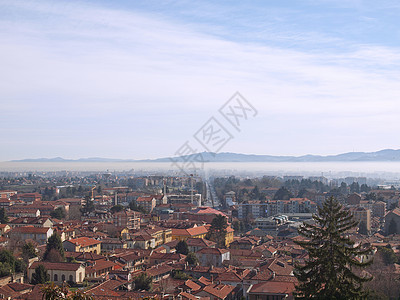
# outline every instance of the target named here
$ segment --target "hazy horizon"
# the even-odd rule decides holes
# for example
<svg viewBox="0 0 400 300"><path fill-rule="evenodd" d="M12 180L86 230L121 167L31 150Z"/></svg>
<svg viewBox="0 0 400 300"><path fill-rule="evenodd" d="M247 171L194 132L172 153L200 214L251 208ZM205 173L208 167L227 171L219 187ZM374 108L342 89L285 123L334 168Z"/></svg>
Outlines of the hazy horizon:
<svg viewBox="0 0 400 300"><path fill-rule="evenodd" d="M338 178L350 176L373 178L379 178L387 180L400 180L400 162L210 162L204 164L204 168L196 171L199 174L239 175L245 174L255 176L269 175L274 176L297 175L306 176L324 176L328 178ZM130 172L133 174L157 174L158 171L163 174L176 175L183 175L168 162L61 162L57 163L19 162L0 162L0 171L5 172L55 172L59 171L84 172Z"/></svg>

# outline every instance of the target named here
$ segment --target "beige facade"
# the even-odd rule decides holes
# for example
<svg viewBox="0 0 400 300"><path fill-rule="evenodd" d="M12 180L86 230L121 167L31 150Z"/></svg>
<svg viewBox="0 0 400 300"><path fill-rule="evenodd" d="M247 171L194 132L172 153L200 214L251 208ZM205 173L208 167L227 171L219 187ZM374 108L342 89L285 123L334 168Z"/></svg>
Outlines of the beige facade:
<svg viewBox="0 0 400 300"><path fill-rule="evenodd" d="M69 281L76 283L82 283L85 278L85 269L82 264L78 263L61 263L39 262L34 262L28 269L28 277L30 282L32 279L32 275L35 271L36 267L42 264L46 269L51 281L58 284Z"/></svg>

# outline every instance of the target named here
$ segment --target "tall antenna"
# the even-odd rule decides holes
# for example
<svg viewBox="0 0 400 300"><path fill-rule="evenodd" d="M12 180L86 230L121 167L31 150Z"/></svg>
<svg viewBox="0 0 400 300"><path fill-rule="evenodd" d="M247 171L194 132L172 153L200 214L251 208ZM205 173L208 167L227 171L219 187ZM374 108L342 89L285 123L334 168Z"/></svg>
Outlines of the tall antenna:
<svg viewBox="0 0 400 300"><path fill-rule="evenodd" d="M191 202L193 205L193 174L190 174L191 186Z"/></svg>

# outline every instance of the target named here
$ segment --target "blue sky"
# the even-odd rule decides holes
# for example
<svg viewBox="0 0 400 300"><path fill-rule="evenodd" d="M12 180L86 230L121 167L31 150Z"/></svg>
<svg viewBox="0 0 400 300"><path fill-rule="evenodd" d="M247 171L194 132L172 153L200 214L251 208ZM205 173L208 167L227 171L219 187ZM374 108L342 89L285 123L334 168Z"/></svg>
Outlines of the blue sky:
<svg viewBox="0 0 400 300"><path fill-rule="evenodd" d="M221 151L279 155L330 154L354 151L373 151L386 148L400 148L399 123L400 75L399 27L400 4L396 1L224 1L57 1L11 1L0 1L0 160L61 156L67 158L91 157L130 158L136 159L170 156L187 140L194 144L193 135L211 116L218 116L217 110L238 90L258 111L258 116L245 122L240 133L230 129L234 137Z"/></svg>

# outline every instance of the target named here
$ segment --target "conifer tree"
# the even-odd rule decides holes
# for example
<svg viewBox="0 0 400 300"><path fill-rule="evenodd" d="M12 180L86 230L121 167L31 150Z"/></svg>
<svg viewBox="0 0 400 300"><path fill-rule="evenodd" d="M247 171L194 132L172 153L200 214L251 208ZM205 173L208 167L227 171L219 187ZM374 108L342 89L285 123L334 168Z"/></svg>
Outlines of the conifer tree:
<svg viewBox="0 0 400 300"><path fill-rule="evenodd" d="M207 235L207 238L217 243L217 247L222 248L224 248L226 245L225 241L227 232L227 228L228 226L226 217L222 215L217 215L212 221L211 226Z"/></svg>
<svg viewBox="0 0 400 300"><path fill-rule="evenodd" d="M346 234L347 230L357 227L358 223L348 211L344 209L332 196L324 202L322 206L318 208L318 214L313 216L315 224L304 223L299 228L299 234L307 239L304 241L296 241L296 243L304 248L308 253L309 257L303 264L295 266L295 275L299 281L295 294L296 299L365 299L366 293L362 288L363 283L372 279L371 277L364 277L355 273L353 269L365 267L372 262L362 263L356 258L364 254L370 254L371 248L362 248L361 244L357 245Z"/></svg>
<svg viewBox="0 0 400 300"><path fill-rule="evenodd" d="M65 257L64 249L63 246L60 235L56 232L48 239L48 241L46 246L46 250L43 257L43 260L55 262L64 261ZM54 259L54 254L56 253L59 258L58 259Z"/></svg>

